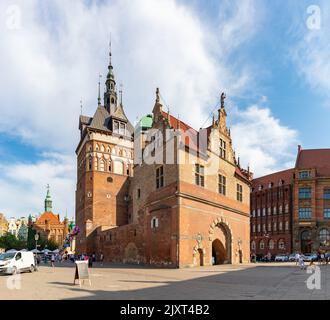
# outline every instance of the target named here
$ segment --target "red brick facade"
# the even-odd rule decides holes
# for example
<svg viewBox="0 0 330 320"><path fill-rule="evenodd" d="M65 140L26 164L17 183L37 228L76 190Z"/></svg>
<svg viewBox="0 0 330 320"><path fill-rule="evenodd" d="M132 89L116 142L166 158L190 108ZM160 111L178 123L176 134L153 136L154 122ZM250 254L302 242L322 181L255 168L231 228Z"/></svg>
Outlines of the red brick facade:
<svg viewBox="0 0 330 320"><path fill-rule="evenodd" d="M256 254L257 256L262 257L270 253L273 256L279 254L286 254L291 253L292 249L292 189L293 169L289 169L284 171L269 175L253 180L251 199L251 252Z"/></svg>
<svg viewBox="0 0 330 320"><path fill-rule="evenodd" d="M93 118L80 116L81 140L76 150L77 156L76 222L82 231L77 238L77 252L82 253L103 253L106 261L152 265L166 267L181 267L230 263L248 263L250 255L250 190L252 173L241 168L233 151L230 130L226 127L225 95L221 95L221 106L216 120L203 132L206 144L203 150L197 142L203 139L202 133L198 132L178 119L163 111L158 90L152 116L152 125L140 131L134 130L124 112L123 106L116 101L115 83L111 64L106 84L105 106L99 105ZM140 163L139 146L144 156ZM163 157L161 162L153 161L158 157ZM168 139L167 132L174 134ZM157 148L160 143L164 148Z"/></svg>
<svg viewBox="0 0 330 320"><path fill-rule="evenodd" d="M294 223L293 236L293 246L295 251L300 251L304 253L315 252L320 249L330 251L330 149L303 150L299 147L295 170L294 191L294 204L293 219Z"/></svg>

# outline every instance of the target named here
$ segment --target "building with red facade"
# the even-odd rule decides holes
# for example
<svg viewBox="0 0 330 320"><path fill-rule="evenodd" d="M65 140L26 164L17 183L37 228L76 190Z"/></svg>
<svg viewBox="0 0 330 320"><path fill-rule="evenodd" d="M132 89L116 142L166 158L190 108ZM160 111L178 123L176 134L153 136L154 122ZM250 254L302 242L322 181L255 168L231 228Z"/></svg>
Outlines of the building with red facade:
<svg viewBox="0 0 330 320"><path fill-rule="evenodd" d="M296 161L294 168L264 176L253 180L251 198L251 253L255 253L258 257L262 257L270 253L272 255L293 253L294 252L311 253L319 250L330 251L330 149L321 149L303 150L299 145Z"/></svg>
<svg viewBox="0 0 330 320"><path fill-rule="evenodd" d="M293 247L295 251L301 251L305 253L315 252L319 249L323 250L330 251L330 149L326 149L304 150L299 146L295 169L293 189L294 196L293 213Z"/></svg>
<svg viewBox="0 0 330 320"><path fill-rule="evenodd" d="M279 254L286 254L291 252L292 248L292 182L294 169L287 170L264 176L253 180L251 199L251 252L261 257L270 254L273 256Z"/></svg>

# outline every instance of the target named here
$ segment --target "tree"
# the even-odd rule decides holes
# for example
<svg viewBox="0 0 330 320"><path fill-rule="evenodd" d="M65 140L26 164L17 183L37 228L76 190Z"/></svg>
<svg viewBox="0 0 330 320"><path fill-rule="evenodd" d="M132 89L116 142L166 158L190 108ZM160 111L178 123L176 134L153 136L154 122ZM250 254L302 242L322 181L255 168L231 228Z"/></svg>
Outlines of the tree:
<svg viewBox="0 0 330 320"><path fill-rule="evenodd" d="M9 233L8 233L1 237L0 238L0 248L2 248L6 250L12 249L21 250L25 248L26 247L26 243L25 241L21 241L16 238L16 236Z"/></svg>

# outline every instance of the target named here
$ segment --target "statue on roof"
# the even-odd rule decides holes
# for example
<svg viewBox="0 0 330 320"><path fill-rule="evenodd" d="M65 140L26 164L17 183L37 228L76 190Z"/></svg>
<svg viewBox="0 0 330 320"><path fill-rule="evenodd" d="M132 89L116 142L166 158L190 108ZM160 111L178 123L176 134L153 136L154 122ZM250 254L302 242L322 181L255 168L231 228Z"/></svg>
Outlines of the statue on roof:
<svg viewBox="0 0 330 320"><path fill-rule="evenodd" d="M224 92L222 92L221 97L221 108L224 108L225 107L225 103L226 95Z"/></svg>

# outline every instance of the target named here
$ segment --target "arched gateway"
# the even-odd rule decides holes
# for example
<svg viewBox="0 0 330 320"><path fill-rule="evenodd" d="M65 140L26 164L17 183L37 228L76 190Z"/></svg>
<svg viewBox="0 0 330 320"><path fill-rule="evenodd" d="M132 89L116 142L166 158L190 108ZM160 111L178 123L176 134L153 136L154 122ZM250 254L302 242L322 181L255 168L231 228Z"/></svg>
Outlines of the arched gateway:
<svg viewBox="0 0 330 320"><path fill-rule="evenodd" d="M232 263L232 234L229 226L227 222L222 218L218 219L212 223L209 233L210 233L211 249L212 264L215 265L224 264L228 264Z"/></svg>

